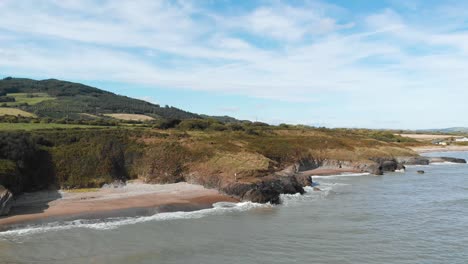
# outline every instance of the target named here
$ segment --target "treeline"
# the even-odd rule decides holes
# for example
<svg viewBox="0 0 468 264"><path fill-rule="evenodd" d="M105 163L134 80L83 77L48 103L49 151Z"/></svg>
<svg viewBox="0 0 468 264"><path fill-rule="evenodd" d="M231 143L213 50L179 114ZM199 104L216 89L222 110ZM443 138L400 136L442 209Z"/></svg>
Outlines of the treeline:
<svg viewBox="0 0 468 264"><path fill-rule="evenodd" d="M32 105L25 104L21 105L21 109L35 114L41 117L80 119L80 113L98 114L115 113L143 114L152 116L156 118L175 119L179 119L200 118L200 116L174 107L161 107L157 104L153 104L145 101L119 95L92 87L81 84L52 79L39 81L28 79L7 77L0 81L0 96L4 96L10 93L45 93L52 97L56 97L56 100L48 100Z"/></svg>

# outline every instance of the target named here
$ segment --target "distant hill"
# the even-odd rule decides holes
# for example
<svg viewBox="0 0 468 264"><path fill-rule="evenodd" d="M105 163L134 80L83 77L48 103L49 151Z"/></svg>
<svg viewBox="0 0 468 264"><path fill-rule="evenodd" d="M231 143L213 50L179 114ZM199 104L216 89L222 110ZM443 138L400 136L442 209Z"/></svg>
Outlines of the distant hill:
<svg viewBox="0 0 468 264"><path fill-rule="evenodd" d="M468 127L454 127L450 128L438 129L432 129L420 130L417 132L425 132L436 133L455 134L468 134Z"/></svg>
<svg viewBox="0 0 468 264"><path fill-rule="evenodd" d="M192 113L173 107L164 107L141 100L119 95L96 88L81 84L53 79L43 80L36 80L21 78L14 78L8 77L0 81L0 106L5 107L16 108L30 113L39 117L62 118L78 119L83 118L87 119L94 118L98 116L103 117L110 114L128 114L145 115L153 118L174 119L180 119L203 118L199 115Z"/></svg>

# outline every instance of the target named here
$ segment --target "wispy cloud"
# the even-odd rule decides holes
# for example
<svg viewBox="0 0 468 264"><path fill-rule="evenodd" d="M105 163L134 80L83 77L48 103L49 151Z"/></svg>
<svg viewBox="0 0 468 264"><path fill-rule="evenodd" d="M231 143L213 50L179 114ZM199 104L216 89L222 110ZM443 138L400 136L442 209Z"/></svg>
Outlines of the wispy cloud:
<svg viewBox="0 0 468 264"><path fill-rule="evenodd" d="M447 93L459 93L459 97L451 98L453 104L462 104L461 97L468 95L465 85L468 81L465 71L468 67L468 35L463 15L466 9L440 5L421 8L421 4L390 6L375 11L361 10L357 14L330 3L314 1L296 1L292 4L286 1L260 2L230 12L196 1L113 1L5 0L0 2L0 66L4 71L33 76L46 76L69 79L110 81L169 88L220 92L294 102L316 102L322 98L338 94L347 98L354 108L365 110L385 106L391 107L392 103L388 98L411 96L401 107L407 110L413 109L414 101L423 98L444 100L432 94L442 92ZM447 23L432 23L425 17L437 14L437 20ZM415 13L415 5L425 11L419 19ZM418 102L429 107L428 100Z"/></svg>

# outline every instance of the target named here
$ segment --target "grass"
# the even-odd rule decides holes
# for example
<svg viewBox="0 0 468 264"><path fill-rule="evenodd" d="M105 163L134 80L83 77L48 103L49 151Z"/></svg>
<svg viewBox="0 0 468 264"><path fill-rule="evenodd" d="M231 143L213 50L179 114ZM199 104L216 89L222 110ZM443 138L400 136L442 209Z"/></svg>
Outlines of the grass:
<svg viewBox="0 0 468 264"><path fill-rule="evenodd" d="M31 113L15 108L1 107L0 108L0 116L10 115L11 116L18 116L31 117L35 117L35 115Z"/></svg>
<svg viewBox="0 0 468 264"><path fill-rule="evenodd" d="M10 93L6 96L14 97L16 101L14 102L10 102L6 103L8 107L9 106L17 106L21 104L27 103L29 105L34 105L44 101L57 99L55 97L51 97L46 93Z"/></svg>
<svg viewBox="0 0 468 264"><path fill-rule="evenodd" d="M111 117L117 119L131 121L144 121L153 120L155 119L151 117L146 115L138 114L103 114L106 116Z"/></svg>
<svg viewBox="0 0 468 264"><path fill-rule="evenodd" d="M103 127L86 125L67 124L63 124L43 123L0 123L0 131L12 131L21 130L30 131L34 130L55 129L64 129L85 128L101 128Z"/></svg>

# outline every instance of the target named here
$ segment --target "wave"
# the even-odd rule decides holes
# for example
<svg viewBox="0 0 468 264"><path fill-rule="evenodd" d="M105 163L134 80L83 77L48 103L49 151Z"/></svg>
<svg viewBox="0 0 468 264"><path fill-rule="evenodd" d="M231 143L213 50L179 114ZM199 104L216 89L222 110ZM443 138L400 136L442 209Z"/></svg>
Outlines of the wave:
<svg viewBox="0 0 468 264"><path fill-rule="evenodd" d="M431 165L439 166L442 165L467 165L463 163L449 162L435 162L430 164Z"/></svg>
<svg viewBox="0 0 468 264"><path fill-rule="evenodd" d="M317 187L321 191L317 191L312 187L308 186L304 187L305 192L304 196L298 193L294 194L282 194L280 197L283 205L286 206L297 204L299 204L304 201L307 201L319 199L325 199L331 195L335 195L338 192L340 192L351 186L350 184L338 183L333 183L321 182Z"/></svg>
<svg viewBox="0 0 468 264"><path fill-rule="evenodd" d="M56 222L39 225L32 225L6 231L0 233L0 238L4 237L4 238L21 236L47 232L65 230L76 228L82 228L98 230L111 230L122 226L155 221L163 221L181 219L197 219L212 215L218 215L227 213L247 211L252 209L270 207L273 205L267 204L263 204L248 202L234 203L220 202L213 204L213 208L187 212L180 211L176 212L158 213L150 216L130 217L111 218L95 220L79 220L60 222Z"/></svg>

